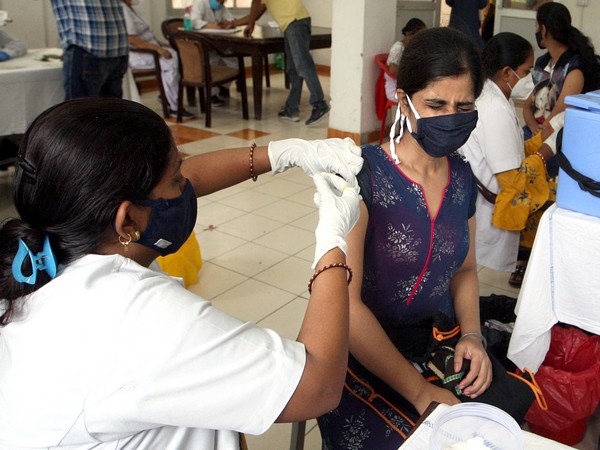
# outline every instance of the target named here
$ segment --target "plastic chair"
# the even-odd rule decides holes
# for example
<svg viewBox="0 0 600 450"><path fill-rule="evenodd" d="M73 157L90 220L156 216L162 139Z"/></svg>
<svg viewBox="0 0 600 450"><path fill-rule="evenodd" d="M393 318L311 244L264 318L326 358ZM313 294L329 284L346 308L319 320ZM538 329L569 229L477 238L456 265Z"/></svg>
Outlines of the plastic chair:
<svg viewBox="0 0 600 450"><path fill-rule="evenodd" d="M140 91L139 82L141 79L145 79L151 77L155 78L159 90L162 109L163 111L163 117L168 118L169 116L169 108L163 84L159 59L160 55L156 50L150 49L134 48L136 49L130 49L130 53L138 52L139 53L148 53L153 55L154 61L154 67L146 69L131 69L131 72L138 87Z"/></svg>
<svg viewBox="0 0 600 450"><path fill-rule="evenodd" d="M214 43L199 33L184 31L179 31L170 37L170 43L177 52L179 57L180 75L177 122L182 122L183 100L182 95L185 85L198 89L200 96L200 103L201 111L205 113L205 124L206 128L211 128L211 115L212 109L210 100L212 87L219 86L236 80L240 89L242 105L243 120L249 120L246 82L243 59L241 55L237 55L238 63L238 69L217 65L210 65L209 51L214 51L223 56L231 56L226 54Z"/></svg>
<svg viewBox="0 0 600 450"><path fill-rule="evenodd" d="M388 53L377 54L374 59L380 70L376 85L375 101L377 117L381 122L379 141L379 145L383 142L387 113L390 108L397 106L398 102L387 99L385 88L385 82L384 73L395 79L395 76L390 73L386 63L388 56Z"/></svg>

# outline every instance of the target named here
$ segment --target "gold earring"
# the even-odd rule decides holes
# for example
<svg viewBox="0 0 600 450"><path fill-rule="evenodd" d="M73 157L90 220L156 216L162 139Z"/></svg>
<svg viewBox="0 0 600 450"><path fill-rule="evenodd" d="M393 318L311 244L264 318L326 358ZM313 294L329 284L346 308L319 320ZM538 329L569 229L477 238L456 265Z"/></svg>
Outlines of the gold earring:
<svg viewBox="0 0 600 450"><path fill-rule="evenodd" d="M135 237L134 241L138 241L141 237L141 233L137 230L135 230L133 234L134 234L134 239Z"/></svg>
<svg viewBox="0 0 600 450"><path fill-rule="evenodd" d="M118 240L121 245L123 245L125 253L126 251L127 253L129 243L131 243L132 239L130 234L128 232L127 235L128 239L126 240L120 235L118 236Z"/></svg>

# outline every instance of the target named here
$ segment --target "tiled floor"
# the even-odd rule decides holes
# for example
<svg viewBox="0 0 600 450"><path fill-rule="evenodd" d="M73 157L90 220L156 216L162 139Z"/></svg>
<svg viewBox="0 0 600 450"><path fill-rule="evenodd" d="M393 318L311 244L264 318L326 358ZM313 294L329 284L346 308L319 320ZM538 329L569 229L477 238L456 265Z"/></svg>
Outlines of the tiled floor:
<svg viewBox="0 0 600 450"><path fill-rule="evenodd" d="M225 311L244 320L252 321L275 330L283 336L294 339L298 332L308 299L306 284L311 274L310 266L314 250L314 230L318 217L312 199L314 190L311 180L300 171L296 169L276 176L262 175L255 184L250 181L200 199L196 230L204 261L198 284L189 288ZM203 117L177 125L173 119L168 121L181 151L189 156L222 148L247 147L250 143L265 144L272 140L294 137L317 139L326 137L327 119L313 127L306 127L303 122L309 116L308 93L304 95L301 115L302 121L298 123L282 122L275 117L287 95L281 74L272 74L271 87L264 90L263 121L241 119L241 104L235 91L224 107L213 109L213 128L205 130ZM276 424L261 436L247 436L250 450L284 450L289 448L291 424ZM479 272L481 295L502 294L516 297L518 291L507 284L508 275L481 268ZM0 219L15 214L10 202L10 175L0 175ZM321 444L316 422L308 421L305 450L320 450ZM160 106L155 93L142 94L143 102L159 113ZM579 449L596 450L591 430ZM321 77L324 91L329 93L329 78ZM598 420L594 428L596 434Z"/></svg>

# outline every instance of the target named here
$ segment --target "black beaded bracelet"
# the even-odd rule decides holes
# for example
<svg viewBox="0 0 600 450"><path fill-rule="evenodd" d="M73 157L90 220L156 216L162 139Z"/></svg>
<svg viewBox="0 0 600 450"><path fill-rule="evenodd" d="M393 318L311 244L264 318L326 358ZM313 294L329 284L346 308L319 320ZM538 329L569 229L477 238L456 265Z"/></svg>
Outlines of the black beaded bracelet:
<svg viewBox="0 0 600 450"><path fill-rule="evenodd" d="M253 154L256 147L256 143L253 143L250 147L249 161L250 171L250 176L252 180L252 181L256 182L259 175L255 175L254 171L253 162Z"/></svg>

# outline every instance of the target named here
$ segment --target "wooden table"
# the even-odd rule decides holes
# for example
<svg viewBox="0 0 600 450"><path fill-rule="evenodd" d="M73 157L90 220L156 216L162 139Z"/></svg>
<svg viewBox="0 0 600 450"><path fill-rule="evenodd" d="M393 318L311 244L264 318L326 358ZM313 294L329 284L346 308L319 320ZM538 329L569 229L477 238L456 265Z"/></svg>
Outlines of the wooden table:
<svg viewBox="0 0 600 450"><path fill-rule="evenodd" d="M284 53L285 49L283 33L277 28L264 27L256 26L251 37L245 37L242 29L234 33L225 34L215 33L201 33L226 53L239 54L251 57L252 63L253 93L255 118L260 121L262 115L262 84L263 62L266 55L274 53ZM312 27L310 49L331 48L331 28Z"/></svg>

